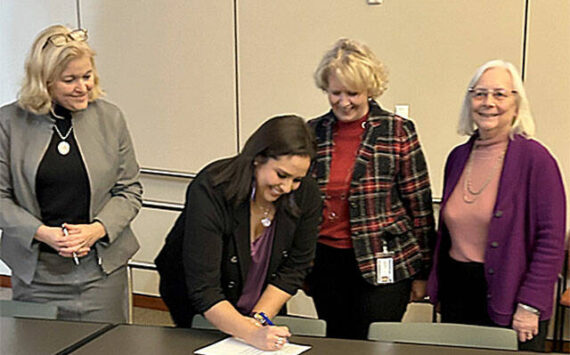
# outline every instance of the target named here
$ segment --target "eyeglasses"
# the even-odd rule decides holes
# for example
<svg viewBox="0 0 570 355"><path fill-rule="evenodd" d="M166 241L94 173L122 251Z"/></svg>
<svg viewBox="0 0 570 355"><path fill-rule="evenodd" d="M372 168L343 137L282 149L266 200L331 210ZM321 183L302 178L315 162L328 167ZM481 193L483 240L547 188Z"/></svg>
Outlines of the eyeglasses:
<svg viewBox="0 0 570 355"><path fill-rule="evenodd" d="M42 50L50 43L56 47L60 47L71 41L78 41L82 42L87 40L88 36L87 34L87 30L83 29L78 29L66 34L60 33L49 36L42 48Z"/></svg>
<svg viewBox="0 0 570 355"><path fill-rule="evenodd" d="M489 94L497 101L502 101L507 99L518 92L515 90L510 91L503 89L490 90L484 89L469 88L468 92L473 100L480 101L486 99Z"/></svg>

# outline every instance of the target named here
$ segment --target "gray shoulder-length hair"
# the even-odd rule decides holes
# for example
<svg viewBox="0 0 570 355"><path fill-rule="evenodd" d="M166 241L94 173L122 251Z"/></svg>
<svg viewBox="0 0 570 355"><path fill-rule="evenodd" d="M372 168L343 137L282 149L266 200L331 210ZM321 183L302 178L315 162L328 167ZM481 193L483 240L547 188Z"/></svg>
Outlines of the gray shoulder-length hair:
<svg viewBox="0 0 570 355"><path fill-rule="evenodd" d="M512 79L513 89L517 92L516 96L517 114L511 128L509 135L512 139L514 135L519 134L527 138L534 136L535 126L534 121L530 109L530 107L520 74L512 63L501 60L491 60L479 67L470 81L464 96L463 104L461 108L458 126L458 133L464 135L472 135L476 129L475 124L472 118L472 114L471 99L469 93L469 89L474 87L486 70L497 67L506 69L510 74Z"/></svg>
<svg viewBox="0 0 570 355"><path fill-rule="evenodd" d="M99 77L95 67L94 58L95 53L85 41L70 40L63 44L57 46L50 43L50 38L55 35L67 35L73 31L69 28L62 25L52 25L44 30L38 35L33 44L28 55L25 65L25 76L18 97L18 102L19 106L26 110L35 114L45 114L49 112L52 106L52 97L50 91L51 86L58 78L70 62L76 59L86 56L90 58L93 69L94 85L92 89L89 93L89 102L92 102L103 94L102 90L99 84Z"/></svg>

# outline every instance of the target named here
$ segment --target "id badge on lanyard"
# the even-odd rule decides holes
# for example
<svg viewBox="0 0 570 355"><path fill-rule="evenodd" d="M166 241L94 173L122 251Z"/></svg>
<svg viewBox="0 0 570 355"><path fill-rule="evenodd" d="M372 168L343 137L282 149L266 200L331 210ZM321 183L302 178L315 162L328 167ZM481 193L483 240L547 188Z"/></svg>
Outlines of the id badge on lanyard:
<svg viewBox="0 0 570 355"><path fill-rule="evenodd" d="M384 241L383 247L383 251L376 260L377 274L377 284L389 284L394 282L394 276L393 261L394 253L388 251L387 247L387 243Z"/></svg>

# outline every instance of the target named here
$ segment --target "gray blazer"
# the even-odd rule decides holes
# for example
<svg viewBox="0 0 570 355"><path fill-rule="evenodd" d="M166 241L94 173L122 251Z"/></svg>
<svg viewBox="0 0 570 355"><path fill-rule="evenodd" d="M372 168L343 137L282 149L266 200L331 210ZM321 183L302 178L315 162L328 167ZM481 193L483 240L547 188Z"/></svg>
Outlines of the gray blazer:
<svg viewBox="0 0 570 355"><path fill-rule="evenodd" d="M109 242L98 241L95 246L101 267L108 274L127 263L128 259L138 250L139 245L130 227L130 223L137 214L142 204L142 187L139 181L139 168L128 129L122 113L114 104L101 100L95 100L86 109L73 114L73 131L87 170L91 195L89 215L90 221L100 221L105 227ZM43 223L40 219L40 208L35 195L36 171L53 135L54 119L47 115L35 115L21 108L15 102L0 108L0 228L4 231L0 243L0 258L11 268L13 273L28 284L32 281L36 268L39 252L38 244L33 242L34 234Z"/></svg>

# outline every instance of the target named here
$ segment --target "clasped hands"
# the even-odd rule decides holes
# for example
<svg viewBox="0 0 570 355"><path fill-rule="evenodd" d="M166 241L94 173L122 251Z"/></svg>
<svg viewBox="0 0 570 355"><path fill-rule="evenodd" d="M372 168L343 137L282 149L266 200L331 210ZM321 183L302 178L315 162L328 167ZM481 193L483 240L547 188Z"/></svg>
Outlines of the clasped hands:
<svg viewBox="0 0 570 355"><path fill-rule="evenodd" d="M97 221L90 224L72 224L64 223L63 226L67 229L68 235L65 235L61 227L50 227L43 225L39 227L34 236L35 239L48 245L58 252L59 256L70 258L75 254L79 258L87 255L95 242L106 235L105 229L102 223Z"/></svg>

